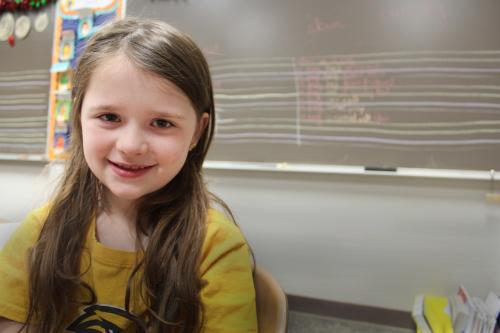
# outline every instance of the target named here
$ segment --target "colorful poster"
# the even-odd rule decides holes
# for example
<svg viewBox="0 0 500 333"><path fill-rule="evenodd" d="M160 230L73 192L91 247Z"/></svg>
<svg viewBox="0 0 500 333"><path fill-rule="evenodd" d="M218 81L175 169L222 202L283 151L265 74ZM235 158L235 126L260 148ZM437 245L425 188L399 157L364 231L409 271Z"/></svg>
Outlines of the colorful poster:
<svg viewBox="0 0 500 333"><path fill-rule="evenodd" d="M79 56L89 38L105 23L112 19L124 17L126 4L126 0L62 0L57 3L55 23L54 40L52 56L51 77L49 108L48 143L47 151L49 160L66 159L71 133L72 108L71 91L71 79Z"/></svg>
<svg viewBox="0 0 500 333"><path fill-rule="evenodd" d="M75 34L73 30L66 30L61 32L61 36L59 56L59 61L62 62L73 60L75 52L74 47L75 49Z"/></svg>

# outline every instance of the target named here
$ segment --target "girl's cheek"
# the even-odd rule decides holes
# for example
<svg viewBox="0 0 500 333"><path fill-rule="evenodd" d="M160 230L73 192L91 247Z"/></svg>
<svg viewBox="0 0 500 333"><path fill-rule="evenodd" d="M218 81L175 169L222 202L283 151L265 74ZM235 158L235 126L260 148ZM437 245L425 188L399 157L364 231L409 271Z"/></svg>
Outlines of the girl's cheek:
<svg viewBox="0 0 500 333"><path fill-rule="evenodd" d="M107 145L108 145L111 138L110 138L109 134L104 133L103 131L97 128L88 127L87 129L83 131L83 140L84 144L86 144L88 148L90 148L93 150L97 150L102 149Z"/></svg>

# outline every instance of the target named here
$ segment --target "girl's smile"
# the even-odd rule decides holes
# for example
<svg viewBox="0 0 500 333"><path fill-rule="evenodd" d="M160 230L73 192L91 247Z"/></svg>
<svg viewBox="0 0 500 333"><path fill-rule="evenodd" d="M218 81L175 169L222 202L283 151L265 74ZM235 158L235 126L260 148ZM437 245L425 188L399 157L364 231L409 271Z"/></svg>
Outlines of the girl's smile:
<svg viewBox="0 0 500 333"><path fill-rule="evenodd" d="M132 178L139 177L143 175L148 172L151 168L155 167L155 165L142 165L134 164L120 163L111 161L107 160L111 165L111 166L118 176L126 178Z"/></svg>

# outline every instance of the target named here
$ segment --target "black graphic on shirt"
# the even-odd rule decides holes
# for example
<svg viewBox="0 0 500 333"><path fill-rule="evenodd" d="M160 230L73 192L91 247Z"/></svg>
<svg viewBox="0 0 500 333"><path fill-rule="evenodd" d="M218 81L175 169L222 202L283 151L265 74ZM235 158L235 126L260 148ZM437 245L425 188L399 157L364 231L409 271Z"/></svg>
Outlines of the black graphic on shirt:
<svg viewBox="0 0 500 333"><path fill-rule="evenodd" d="M113 320L122 321L116 319L122 319L124 318L130 320L139 326L137 328L138 333L142 330L140 328L141 324L139 319L130 313L123 309L111 306L95 304L84 308L83 313L72 322L67 328L68 331L78 333L123 333L124 329L118 326Z"/></svg>

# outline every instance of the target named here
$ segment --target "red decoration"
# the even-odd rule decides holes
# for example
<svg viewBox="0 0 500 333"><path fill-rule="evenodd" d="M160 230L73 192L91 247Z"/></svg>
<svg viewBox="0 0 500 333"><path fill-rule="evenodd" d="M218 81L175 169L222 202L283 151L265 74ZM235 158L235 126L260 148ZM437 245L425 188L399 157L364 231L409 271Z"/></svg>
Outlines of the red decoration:
<svg viewBox="0 0 500 333"><path fill-rule="evenodd" d="M56 2L58 0L0 0L0 14L7 11L11 12L24 11L32 11L40 9L46 6Z"/></svg>
<svg viewBox="0 0 500 333"><path fill-rule="evenodd" d="M12 48L15 44L15 42L14 35L10 35L8 38L8 42Z"/></svg>

